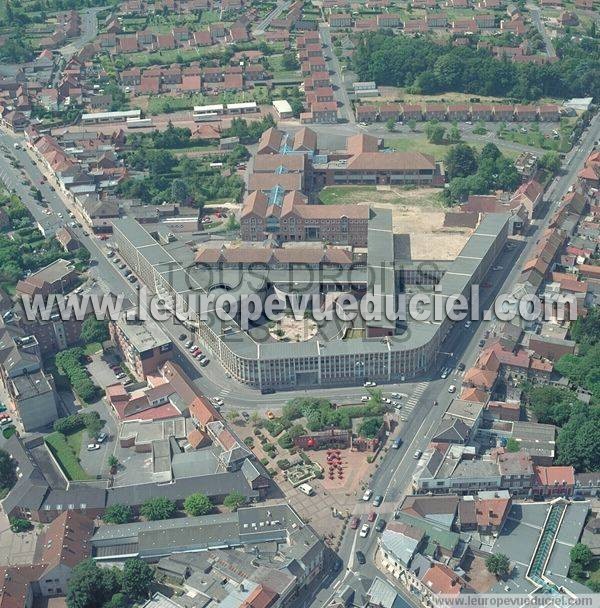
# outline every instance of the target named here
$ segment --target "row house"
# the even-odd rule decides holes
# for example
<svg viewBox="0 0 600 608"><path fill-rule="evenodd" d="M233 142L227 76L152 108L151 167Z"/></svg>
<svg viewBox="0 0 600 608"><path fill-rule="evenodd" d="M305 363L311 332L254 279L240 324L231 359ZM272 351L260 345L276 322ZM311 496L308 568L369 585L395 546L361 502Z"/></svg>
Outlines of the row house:
<svg viewBox="0 0 600 608"><path fill-rule="evenodd" d="M399 15L392 13L384 13L377 16L377 23L378 27L383 28L397 28L403 25Z"/></svg>
<svg viewBox="0 0 600 608"><path fill-rule="evenodd" d="M381 121L386 121L391 119L398 122L400 116L401 106L398 104L385 104L379 107L379 116Z"/></svg>
<svg viewBox="0 0 600 608"><path fill-rule="evenodd" d="M425 111L423 115L425 120L444 120L446 115L446 106L442 104L425 104Z"/></svg>
<svg viewBox="0 0 600 608"><path fill-rule="evenodd" d="M458 104L454 105L449 105L447 109L447 114L448 120L453 121L465 121L469 119L469 107L464 104Z"/></svg>
<svg viewBox="0 0 600 608"><path fill-rule="evenodd" d="M330 124L337 122L338 115L337 102L333 101L327 102L316 102L311 104L311 112L313 116L313 122L317 123Z"/></svg>
<svg viewBox="0 0 600 608"><path fill-rule="evenodd" d="M334 102L334 92L332 87L318 87L313 91L306 94L306 99L307 103L312 104L316 102Z"/></svg>
<svg viewBox="0 0 600 608"><path fill-rule="evenodd" d="M408 20L404 23L404 33L409 34L425 33L428 32L428 27L426 21L423 19L414 19Z"/></svg>
<svg viewBox="0 0 600 608"><path fill-rule="evenodd" d="M535 121L537 114L537 109L535 106L523 104L517 104L514 109L515 120L522 122L530 122Z"/></svg>
<svg viewBox="0 0 600 608"><path fill-rule="evenodd" d="M412 120L422 120L422 110L420 105L414 104L402 104L402 110L403 120L407 121Z"/></svg>
<svg viewBox="0 0 600 608"><path fill-rule="evenodd" d="M494 118L493 106L488 104L473 104L471 107L471 116L472 120L479 121L492 121Z"/></svg>
<svg viewBox="0 0 600 608"><path fill-rule="evenodd" d="M496 27L495 16L492 14L475 14L473 18L477 27L481 29L491 29Z"/></svg>
<svg viewBox="0 0 600 608"><path fill-rule="evenodd" d="M377 106L369 104L363 104L356 106L356 117L359 122L370 123L375 122L377 119L378 111Z"/></svg>
<svg viewBox="0 0 600 608"><path fill-rule="evenodd" d="M349 14L331 14L329 17L329 21L330 27L339 28L347 28L352 27L353 23L353 17Z"/></svg>
<svg viewBox="0 0 600 608"><path fill-rule="evenodd" d="M556 104L544 104L539 106L538 112L538 116L540 121L560 121L560 107Z"/></svg>
<svg viewBox="0 0 600 608"><path fill-rule="evenodd" d="M427 14L425 18L426 23L428 27L432 28L436 28L438 27L443 28L447 27L448 23L448 18L446 12L433 12Z"/></svg>

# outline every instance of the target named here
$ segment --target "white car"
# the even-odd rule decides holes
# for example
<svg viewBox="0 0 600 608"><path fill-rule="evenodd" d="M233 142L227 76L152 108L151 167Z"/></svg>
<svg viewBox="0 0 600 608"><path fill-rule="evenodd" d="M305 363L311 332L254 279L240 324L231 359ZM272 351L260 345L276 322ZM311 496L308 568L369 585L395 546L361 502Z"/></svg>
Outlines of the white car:
<svg viewBox="0 0 600 608"><path fill-rule="evenodd" d="M364 394L361 398L361 402L368 402L369 400L369 396L365 395Z"/></svg>
<svg viewBox="0 0 600 608"><path fill-rule="evenodd" d="M448 375L448 373L446 369L443 369L441 375L441 379L446 379Z"/></svg>
<svg viewBox="0 0 600 608"><path fill-rule="evenodd" d="M373 490L369 489L367 489L364 493L362 499L365 502L370 500L373 494Z"/></svg>
<svg viewBox="0 0 600 608"><path fill-rule="evenodd" d="M218 398L214 398L214 403L220 406L223 406L224 404L224 403L223 399L216 397Z"/></svg>
<svg viewBox="0 0 600 608"><path fill-rule="evenodd" d="M492 268L493 271L499 271L503 270L503 266L501 266L497 265Z"/></svg>
<svg viewBox="0 0 600 608"><path fill-rule="evenodd" d="M394 392L395 393L391 393L391 397L394 399L401 399L401 397L400 393Z"/></svg>
<svg viewBox="0 0 600 608"><path fill-rule="evenodd" d="M376 386L375 382L367 381L362 385L365 387L372 387Z"/></svg>
<svg viewBox="0 0 600 608"><path fill-rule="evenodd" d="M456 386L454 385L450 385L448 389L448 393L452 393L456 392Z"/></svg>
<svg viewBox="0 0 600 608"><path fill-rule="evenodd" d="M96 443L92 443L87 445L87 450L90 451L95 451L100 449L100 445Z"/></svg>
<svg viewBox="0 0 600 608"><path fill-rule="evenodd" d="M418 450L414 453L413 458L419 460L422 455L422 451L420 450Z"/></svg>
<svg viewBox="0 0 600 608"><path fill-rule="evenodd" d="M363 524L359 533L360 537L364 538L368 536L370 530L370 526L367 524Z"/></svg>
<svg viewBox="0 0 600 608"><path fill-rule="evenodd" d="M184 346L189 349L193 344L194 343L190 340L189 340L187 341L186 341Z"/></svg>
<svg viewBox="0 0 600 608"><path fill-rule="evenodd" d="M464 325L465 328L467 328L471 327L472 323L471 321L466 321Z"/></svg>

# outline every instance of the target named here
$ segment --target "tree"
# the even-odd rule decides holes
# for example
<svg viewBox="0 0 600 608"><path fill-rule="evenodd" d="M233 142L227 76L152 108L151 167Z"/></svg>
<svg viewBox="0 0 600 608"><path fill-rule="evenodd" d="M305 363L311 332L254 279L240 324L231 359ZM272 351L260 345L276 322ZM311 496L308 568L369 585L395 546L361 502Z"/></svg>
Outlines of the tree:
<svg viewBox="0 0 600 608"><path fill-rule="evenodd" d="M292 71L299 69L299 64L297 59L294 53L290 51L283 54L281 60L281 65L284 70Z"/></svg>
<svg viewBox="0 0 600 608"><path fill-rule="evenodd" d="M560 170L561 166L561 160L560 156L557 152L553 151L548 151L542 155L539 161L539 166L553 174L555 174Z"/></svg>
<svg viewBox="0 0 600 608"><path fill-rule="evenodd" d="M107 523L118 524L122 524L129 523L133 518L133 514L131 509L128 505L115 504L108 507L105 511L102 517L103 521Z"/></svg>
<svg viewBox="0 0 600 608"><path fill-rule="evenodd" d="M133 558L125 561L123 569L122 584L122 590L126 595L135 600L140 600L148 596L154 577L153 569L145 562L138 558Z"/></svg>
<svg viewBox="0 0 600 608"><path fill-rule="evenodd" d="M171 193L173 201L182 204L188 202L189 198L189 189L186 182L182 179L173 179L171 186Z"/></svg>
<svg viewBox="0 0 600 608"><path fill-rule="evenodd" d="M176 510L176 506L174 502L165 497L158 496L149 499L142 504L140 511L142 516L148 520L154 521L172 518Z"/></svg>
<svg viewBox="0 0 600 608"><path fill-rule="evenodd" d="M461 138L461 133L459 128L457 124L453 123L448 135L448 138L450 142L455 143L460 142Z"/></svg>
<svg viewBox="0 0 600 608"><path fill-rule="evenodd" d="M120 592L118 592L107 602L101 608L129 608L130 603L126 595Z"/></svg>
<svg viewBox="0 0 600 608"><path fill-rule="evenodd" d="M470 176L476 173L478 166L475 152L472 147L466 144L458 144L450 149L447 154L445 163L446 171L450 179L457 177L465 177Z"/></svg>
<svg viewBox="0 0 600 608"><path fill-rule="evenodd" d="M369 417L364 419L359 427L358 432L362 437L371 438L375 438L377 435L383 423L383 419L378 416L374 417Z"/></svg>
<svg viewBox="0 0 600 608"><path fill-rule="evenodd" d="M573 546L570 552L570 558L572 563L577 563L584 569L588 568L593 558L593 554L588 546L582 543L578 543Z"/></svg>
<svg viewBox="0 0 600 608"><path fill-rule="evenodd" d="M10 526L11 530L15 533L20 533L28 531L32 529L33 527L32 523L29 520L21 518L10 518Z"/></svg>
<svg viewBox="0 0 600 608"><path fill-rule="evenodd" d="M226 415L228 420L233 423L234 422L239 419L240 415L239 411L235 409L231 409Z"/></svg>
<svg viewBox="0 0 600 608"><path fill-rule="evenodd" d="M436 144L441 144L444 142L444 138L446 129L442 126L436 121L431 121L427 123L425 131L429 142Z"/></svg>
<svg viewBox="0 0 600 608"><path fill-rule="evenodd" d="M108 460L108 464L111 469L116 469L119 464L119 460L114 454L109 456Z"/></svg>
<svg viewBox="0 0 600 608"><path fill-rule="evenodd" d="M198 516L205 515L211 512L213 508L213 504L207 496L198 492L187 497L184 503L184 510L191 516Z"/></svg>
<svg viewBox="0 0 600 608"><path fill-rule="evenodd" d="M386 129L390 132L394 132L395 130L395 122L394 118L389 118L386 122Z"/></svg>
<svg viewBox="0 0 600 608"><path fill-rule="evenodd" d="M224 506L236 512L239 507L245 504L246 500L244 496L240 491L234 491L225 497L223 502Z"/></svg>
<svg viewBox="0 0 600 608"><path fill-rule="evenodd" d="M103 342L109 339L108 321L97 319L94 317L90 316L82 323L81 336L81 340L86 344L98 342Z"/></svg>
<svg viewBox="0 0 600 608"><path fill-rule="evenodd" d="M509 559L506 555L499 553L488 556L485 562L487 570L492 574L494 574L499 577L505 576L508 574L510 567L510 563Z"/></svg>
<svg viewBox="0 0 600 608"><path fill-rule="evenodd" d="M16 463L4 449L0 449L0 488L5 489L9 489L13 486L17 479L16 472Z"/></svg>
<svg viewBox="0 0 600 608"><path fill-rule="evenodd" d="M73 569L68 584L66 599L68 608L100 608L120 590L121 586L120 573L114 568L108 569L100 568L93 559L87 559L77 564Z"/></svg>
<svg viewBox="0 0 600 608"><path fill-rule="evenodd" d="M411 119L407 121L407 124L412 133L413 132L416 130L417 123L415 119Z"/></svg>

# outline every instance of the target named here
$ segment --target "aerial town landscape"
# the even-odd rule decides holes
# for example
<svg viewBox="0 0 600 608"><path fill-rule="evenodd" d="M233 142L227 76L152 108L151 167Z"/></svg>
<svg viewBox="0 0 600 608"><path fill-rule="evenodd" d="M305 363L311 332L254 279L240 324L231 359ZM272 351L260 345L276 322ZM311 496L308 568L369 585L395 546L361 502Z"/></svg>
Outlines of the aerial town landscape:
<svg viewBox="0 0 600 608"><path fill-rule="evenodd" d="M0 0L0 608L411 608L443 606L600 606L600 0Z"/></svg>

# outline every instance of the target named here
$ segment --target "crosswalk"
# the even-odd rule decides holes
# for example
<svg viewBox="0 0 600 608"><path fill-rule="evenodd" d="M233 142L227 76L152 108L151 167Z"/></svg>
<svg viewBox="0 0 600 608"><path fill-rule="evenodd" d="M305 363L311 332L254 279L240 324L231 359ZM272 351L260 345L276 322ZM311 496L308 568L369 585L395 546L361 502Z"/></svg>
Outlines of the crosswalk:
<svg viewBox="0 0 600 608"><path fill-rule="evenodd" d="M428 382L422 382L416 385L415 389L409 398L403 403L402 410L402 415L405 416L409 415L412 412L422 396L428 385Z"/></svg>

